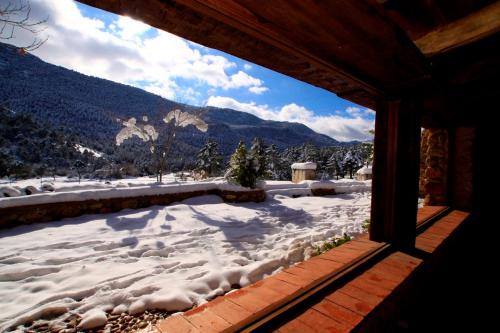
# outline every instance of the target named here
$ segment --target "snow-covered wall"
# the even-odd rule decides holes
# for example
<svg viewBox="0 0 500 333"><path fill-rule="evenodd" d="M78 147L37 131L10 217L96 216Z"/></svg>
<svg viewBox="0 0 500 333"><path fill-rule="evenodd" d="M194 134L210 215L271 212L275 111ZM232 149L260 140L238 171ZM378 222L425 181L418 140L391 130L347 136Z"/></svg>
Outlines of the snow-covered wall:
<svg viewBox="0 0 500 333"><path fill-rule="evenodd" d="M85 214L95 214L115 212L127 208L132 209L143 208L155 205L166 205L202 195L218 195L226 202L260 202L265 200L266 196L264 189L257 189L253 190L227 184L220 185L213 183L202 183L204 184L182 185L154 186L135 188L121 188L61 193L47 193L36 195L8 198L0 200L0 227L5 227L32 223L43 222L78 216Z"/></svg>
<svg viewBox="0 0 500 333"><path fill-rule="evenodd" d="M258 202L266 200L266 195L305 196L313 195L318 196L340 193L362 192L371 189L371 182L362 182L349 180L335 181L306 181L296 184L289 182L263 182L258 189L250 189L220 181L141 186L133 187L84 190L65 192L44 193L0 199L0 228L15 225L49 221L86 214L96 214L114 212L127 208L132 209L143 208L155 205L166 205L193 197L204 195L218 195L226 202Z"/></svg>

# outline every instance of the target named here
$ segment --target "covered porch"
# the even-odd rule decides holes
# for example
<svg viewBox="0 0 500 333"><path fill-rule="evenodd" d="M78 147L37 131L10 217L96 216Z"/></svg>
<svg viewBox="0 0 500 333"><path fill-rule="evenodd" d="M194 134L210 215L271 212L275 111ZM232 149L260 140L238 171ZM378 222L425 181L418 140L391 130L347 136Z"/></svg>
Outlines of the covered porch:
<svg viewBox="0 0 500 333"><path fill-rule="evenodd" d="M493 321L486 308L479 311L477 295L493 292L491 265L487 258L493 246L489 209L493 206L487 194L490 148L495 126L490 119L500 92L500 2L491 0L429 1L368 0L358 1L319 1L183 0L107 1L79 0L84 3L122 15L126 15L206 46L221 50L333 92L339 96L375 110L376 115L371 218L369 239L361 239L334 250L343 261L316 257L291 273L295 282L284 280L287 273L258 283L249 290L271 290L268 294L259 292L245 304L215 300L182 316L173 317L157 327L160 332L203 331L332 331L421 331L436 318L443 328L485 327ZM418 185L428 204L449 207L446 211L431 207L417 213ZM425 150L421 144L421 128L428 129ZM228 317L230 313L248 315L238 319ZM225 297L237 298L245 292L240 291ZM226 308L217 313L217 304L226 304ZM272 301L273 306L261 303L262 299ZM460 296L461 306L457 306L457 292Z"/></svg>

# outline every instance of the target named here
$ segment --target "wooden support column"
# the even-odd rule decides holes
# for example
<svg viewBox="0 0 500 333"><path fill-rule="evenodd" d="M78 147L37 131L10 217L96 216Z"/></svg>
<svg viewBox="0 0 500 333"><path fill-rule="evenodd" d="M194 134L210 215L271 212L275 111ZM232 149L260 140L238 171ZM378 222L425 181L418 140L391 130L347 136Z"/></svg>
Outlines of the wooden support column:
<svg viewBox="0 0 500 333"><path fill-rule="evenodd" d="M381 101L377 103L375 131L375 146L374 165L372 185L372 197L370 235L370 240L389 242L401 249L410 249L414 248L416 232L416 220L419 184L420 132L420 119L418 106L413 99L403 99L395 101Z"/></svg>

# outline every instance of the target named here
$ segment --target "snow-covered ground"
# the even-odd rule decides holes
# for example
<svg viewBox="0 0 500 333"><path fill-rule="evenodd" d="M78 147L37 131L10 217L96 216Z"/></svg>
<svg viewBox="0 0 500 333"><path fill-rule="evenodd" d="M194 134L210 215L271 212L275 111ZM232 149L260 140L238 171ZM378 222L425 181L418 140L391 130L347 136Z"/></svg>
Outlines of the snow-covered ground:
<svg viewBox="0 0 500 333"><path fill-rule="evenodd" d="M158 206L137 210L127 210L107 215L90 215L54 222L23 226L0 231L0 330L41 317L52 317L72 311L82 314L89 319L103 319L103 311L137 313L149 308L157 308L172 311L182 310L230 290L232 285L244 286L289 265L302 260L309 254L311 244L345 233L353 235L362 232L361 224L369 216L370 194L368 183L350 182L361 186L349 186L348 182L343 185L351 189L350 193L326 197L307 197L293 198L280 194L278 190L286 191L290 184L268 183L268 191L276 191L263 203L226 204L217 196L196 197L168 206Z"/></svg>

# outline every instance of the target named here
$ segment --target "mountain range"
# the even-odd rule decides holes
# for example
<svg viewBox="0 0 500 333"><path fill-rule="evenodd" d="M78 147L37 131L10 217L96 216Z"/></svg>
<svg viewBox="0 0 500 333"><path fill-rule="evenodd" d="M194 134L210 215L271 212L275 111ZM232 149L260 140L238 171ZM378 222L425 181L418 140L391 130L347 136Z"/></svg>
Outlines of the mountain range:
<svg viewBox="0 0 500 333"><path fill-rule="evenodd" d="M281 122L261 119L251 114L234 110L211 107L197 107L174 102L137 88L103 79L89 76L58 66L50 64L31 54L19 54L15 47L0 43L0 105L16 113L30 113L36 121L41 121L63 130L66 134L76 135L81 143L93 149L105 151L107 146L114 144L114 139L121 127L121 121L134 117L140 119L146 115L153 124L160 126L162 117L170 110L177 109L199 113L209 126L206 133L197 132L191 127L179 133L179 140L186 144L184 148L191 153L198 150L209 136L218 142L223 155L230 155L240 139L249 144L253 137L261 137L267 144L274 144L281 149L308 143L319 147L336 146L340 143L331 137L317 133L303 124L287 122Z"/></svg>

